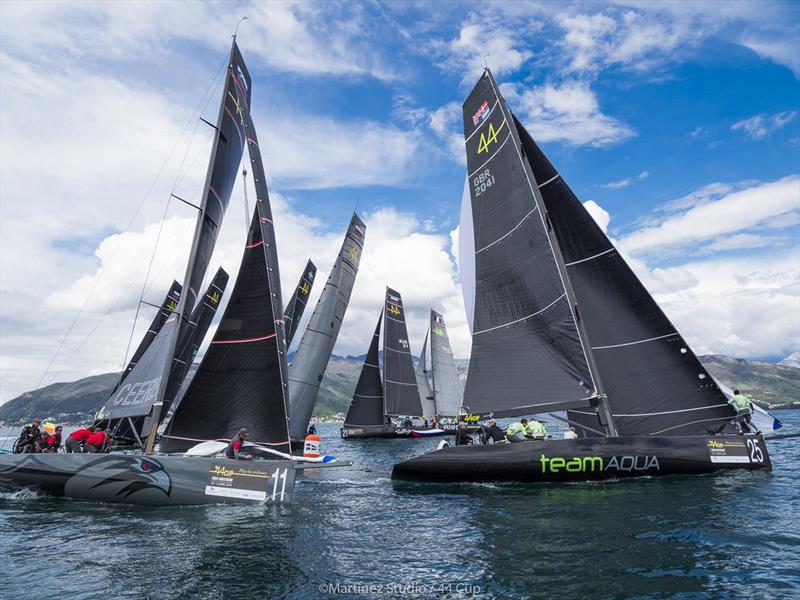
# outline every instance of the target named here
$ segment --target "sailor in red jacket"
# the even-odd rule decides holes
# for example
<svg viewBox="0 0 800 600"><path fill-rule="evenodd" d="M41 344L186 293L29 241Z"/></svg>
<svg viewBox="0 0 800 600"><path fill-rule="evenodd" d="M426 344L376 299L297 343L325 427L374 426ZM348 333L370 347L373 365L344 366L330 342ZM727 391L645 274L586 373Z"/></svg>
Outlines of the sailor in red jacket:
<svg viewBox="0 0 800 600"><path fill-rule="evenodd" d="M65 444L66 452L69 453L79 453L83 452L83 445L89 437L93 434L95 430L94 426L90 426L90 427L74 431L68 438Z"/></svg>
<svg viewBox="0 0 800 600"><path fill-rule="evenodd" d="M53 435L48 436L44 444L40 447L40 452L45 453L56 453L61 446L62 436L62 426L58 425L55 429Z"/></svg>
<svg viewBox="0 0 800 600"><path fill-rule="evenodd" d="M95 453L104 451L106 446L110 442L110 438L106 435L104 430L101 428L89 436L84 443L84 453Z"/></svg>

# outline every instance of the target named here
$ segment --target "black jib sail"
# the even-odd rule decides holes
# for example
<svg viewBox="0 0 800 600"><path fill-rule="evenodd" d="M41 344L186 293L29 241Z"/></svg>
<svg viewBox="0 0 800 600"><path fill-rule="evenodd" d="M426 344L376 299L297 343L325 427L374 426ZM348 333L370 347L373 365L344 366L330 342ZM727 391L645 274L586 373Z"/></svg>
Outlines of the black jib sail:
<svg viewBox="0 0 800 600"><path fill-rule="evenodd" d="M474 229L476 284L471 358L464 399L464 410L481 415L505 416L591 406L595 388L557 253L550 240L543 215L535 194L536 185L521 154L517 133L504 102L487 70L464 103L464 128Z"/></svg>
<svg viewBox="0 0 800 600"><path fill-rule="evenodd" d="M344 422L344 427L362 427L381 426L384 422L383 390L379 365L379 342L382 314L381 313L372 338L353 397Z"/></svg>
<svg viewBox="0 0 800 600"><path fill-rule="evenodd" d="M558 241L604 390L619 435L682 435L705 434L719 430L731 417L731 411L722 392L688 345L625 261L525 129L515 120L527 159L530 164ZM569 411L569 418L596 429L598 422L595 414L585 411Z"/></svg>
<svg viewBox="0 0 800 600"><path fill-rule="evenodd" d="M350 300L364 245L366 227L362 220L354 213L336 260L301 339L290 368L289 380L290 390L291 439L300 440L304 439L318 395L320 386Z"/></svg>
<svg viewBox="0 0 800 600"><path fill-rule="evenodd" d="M436 415L444 417L455 417L459 415L463 396L463 386L458 374L443 315L431 309L430 318L431 342L431 370L436 410Z"/></svg>
<svg viewBox="0 0 800 600"><path fill-rule="evenodd" d="M162 419L166 416L171 405L175 400L184 381L194 358L210 326L223 295L228 279L228 274L220 267L203 297L202 302L198 303L189 319L190 327L184 328L180 333L181 338L178 342L165 394L163 407L159 414ZM140 416L121 420L114 430L114 437L119 440L123 439L135 441L146 432L145 416ZM109 409L108 403L97 416L98 420L103 420L103 413Z"/></svg>
<svg viewBox="0 0 800 600"><path fill-rule="evenodd" d="M300 324L314 281L317 269L313 262L309 259L298 284L284 311L284 326L286 333L286 348L288 349Z"/></svg>
<svg viewBox="0 0 800 600"><path fill-rule="evenodd" d="M272 445L283 452L288 450L287 424L281 392L283 388L280 369L275 320L270 311L270 292L260 219L255 211L237 280L222 318L209 347L183 398L177 407L161 443L163 451L183 450L201 441L230 438L242 427L246 427L253 441Z"/></svg>
<svg viewBox="0 0 800 600"><path fill-rule="evenodd" d="M176 308L180 297L182 287L177 281L173 281L172 285L154 318L124 371L114 389L115 392L127 376L133 369L149 347L160 331L168 318Z"/></svg>
<svg viewBox="0 0 800 600"><path fill-rule="evenodd" d="M402 300L399 292L387 287L384 307L383 376L385 411L386 415L415 416L422 416L422 408L412 360Z"/></svg>

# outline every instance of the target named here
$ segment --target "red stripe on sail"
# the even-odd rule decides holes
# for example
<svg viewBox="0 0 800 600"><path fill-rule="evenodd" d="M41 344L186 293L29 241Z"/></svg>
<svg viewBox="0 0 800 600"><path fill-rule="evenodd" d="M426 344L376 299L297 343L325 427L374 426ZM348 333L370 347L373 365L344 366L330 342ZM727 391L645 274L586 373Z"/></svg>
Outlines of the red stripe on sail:
<svg viewBox="0 0 800 600"><path fill-rule="evenodd" d="M254 338L234 340L215 340L210 343L214 344L227 344L246 343L266 340L275 337L277 333L273 333L268 335L260 337Z"/></svg>
<svg viewBox="0 0 800 600"><path fill-rule="evenodd" d="M232 121L236 128L237 132L238 135L240 139L240 143L244 143L241 132L234 116L228 108L226 105L224 108L225 112L229 115Z"/></svg>
<svg viewBox="0 0 800 600"><path fill-rule="evenodd" d="M249 249L257 247L263 245L263 240L252 244L246 245L246 248Z"/></svg>

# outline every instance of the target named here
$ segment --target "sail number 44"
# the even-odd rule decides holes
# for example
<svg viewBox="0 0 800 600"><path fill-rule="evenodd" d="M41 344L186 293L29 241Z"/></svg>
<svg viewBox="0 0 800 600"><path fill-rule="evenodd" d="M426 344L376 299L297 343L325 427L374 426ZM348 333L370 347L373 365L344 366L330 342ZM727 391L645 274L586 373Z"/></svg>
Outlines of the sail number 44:
<svg viewBox="0 0 800 600"><path fill-rule="evenodd" d="M489 169L486 169L482 172L473 178L473 183L476 197L484 193L494 184L495 180Z"/></svg>

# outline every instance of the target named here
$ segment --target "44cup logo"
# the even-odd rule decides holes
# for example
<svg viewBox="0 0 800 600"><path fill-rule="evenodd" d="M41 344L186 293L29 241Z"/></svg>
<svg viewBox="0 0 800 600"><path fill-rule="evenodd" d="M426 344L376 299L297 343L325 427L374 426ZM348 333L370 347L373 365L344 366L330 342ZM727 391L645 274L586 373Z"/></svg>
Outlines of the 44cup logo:
<svg viewBox="0 0 800 600"><path fill-rule="evenodd" d="M481 133L478 146L477 155L486 152L488 153L490 144L497 143L497 136L506 124L506 120L504 119L496 130L493 123L489 123L488 130Z"/></svg>

